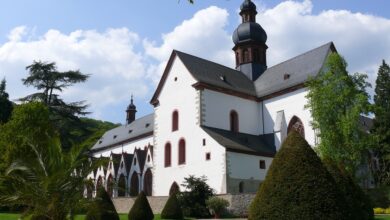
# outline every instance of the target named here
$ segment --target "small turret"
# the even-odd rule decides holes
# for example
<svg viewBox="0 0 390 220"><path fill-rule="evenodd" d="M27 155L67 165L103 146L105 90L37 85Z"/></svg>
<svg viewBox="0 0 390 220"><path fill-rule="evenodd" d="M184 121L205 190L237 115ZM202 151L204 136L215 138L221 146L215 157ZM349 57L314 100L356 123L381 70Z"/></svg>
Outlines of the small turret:
<svg viewBox="0 0 390 220"><path fill-rule="evenodd" d="M128 124L132 123L135 119L137 110L136 111L136 107L133 102L133 95L131 95L131 101L128 107L127 108L126 112L127 114L126 120L127 124Z"/></svg>

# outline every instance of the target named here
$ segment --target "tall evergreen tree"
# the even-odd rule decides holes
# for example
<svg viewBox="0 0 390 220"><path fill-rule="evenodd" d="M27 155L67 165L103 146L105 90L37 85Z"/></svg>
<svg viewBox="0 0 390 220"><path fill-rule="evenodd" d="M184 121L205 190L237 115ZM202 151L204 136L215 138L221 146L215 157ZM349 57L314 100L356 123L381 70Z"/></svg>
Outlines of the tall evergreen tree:
<svg viewBox="0 0 390 220"><path fill-rule="evenodd" d="M62 147L66 149L70 148L74 143L77 138L77 131L84 129L78 117L78 116L87 114L86 110L87 106L82 101L66 103L60 96L59 92L62 92L64 89L77 83L84 82L88 79L88 75L82 74L79 70L73 71L59 72L55 63L54 62L48 63L39 61L35 61L25 68L29 71L29 76L21 81L27 86L33 86L39 91L20 99L20 100L29 102L34 101L38 101L44 103L49 109L50 113L50 117L57 129L60 135Z"/></svg>
<svg viewBox="0 0 390 220"><path fill-rule="evenodd" d="M379 160L373 170L376 181L379 185L390 185L390 67L383 59L382 64L379 68L376 83L374 99L374 109L375 117L373 131L374 136L375 140L375 145L376 149L374 151L376 155L375 155Z"/></svg>
<svg viewBox="0 0 390 220"><path fill-rule="evenodd" d="M323 70L317 77L310 80L307 84L309 91L307 96L309 105L305 106L310 109L313 119L313 128L318 130L318 134L320 141L318 148L320 154L322 158L329 158L346 167L351 174L354 173L357 167L362 162L362 152L369 147L367 135L359 126L361 114L367 113L370 106L369 101L369 96L365 89L370 85L365 81L367 76L363 74L348 75L347 64L343 58L335 52L329 55Z"/></svg>
<svg viewBox="0 0 390 220"><path fill-rule="evenodd" d="M6 123L9 119L11 115L13 109L13 105L11 101L9 99L9 95L6 91L6 81L7 80L3 79L0 84L0 124Z"/></svg>

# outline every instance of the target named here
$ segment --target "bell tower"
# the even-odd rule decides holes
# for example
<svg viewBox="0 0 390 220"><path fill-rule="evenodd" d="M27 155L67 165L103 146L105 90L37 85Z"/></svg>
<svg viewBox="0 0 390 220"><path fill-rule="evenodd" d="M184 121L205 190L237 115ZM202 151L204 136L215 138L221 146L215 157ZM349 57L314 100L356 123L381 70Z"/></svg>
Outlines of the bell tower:
<svg viewBox="0 0 390 220"><path fill-rule="evenodd" d="M242 22L236 29L233 34L233 41L235 45L232 50L235 52L236 69L242 72L250 79L254 81L267 69L266 58L266 51L268 47L266 44L267 35L263 28L256 22L256 13L257 15L256 5L250 0L245 0L240 7L240 15L242 18Z"/></svg>
<svg viewBox="0 0 390 220"><path fill-rule="evenodd" d="M131 95L131 102L128 106L126 111L127 115L126 120L127 124L128 124L132 123L135 119L137 110L136 111L136 107L133 103L133 95Z"/></svg>

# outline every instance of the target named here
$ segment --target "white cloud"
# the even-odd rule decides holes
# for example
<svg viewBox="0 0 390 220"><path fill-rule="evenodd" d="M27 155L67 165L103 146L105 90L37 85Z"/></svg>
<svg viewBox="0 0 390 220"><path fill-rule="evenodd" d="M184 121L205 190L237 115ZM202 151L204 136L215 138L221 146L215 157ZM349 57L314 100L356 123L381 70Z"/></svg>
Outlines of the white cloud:
<svg viewBox="0 0 390 220"><path fill-rule="evenodd" d="M188 53L218 62L228 66L232 66L234 58L233 58L231 49L233 45L231 38L231 34L226 31L226 27L228 23L228 12L224 9L213 6L199 11L190 19L184 21L170 32L162 35L163 44L159 45L155 43L145 39L144 44L146 54L161 62L160 64L150 69L150 75L155 77L158 81L162 73L166 63L173 49L179 50Z"/></svg>
<svg viewBox="0 0 390 220"><path fill-rule="evenodd" d="M32 40L23 40L21 36L28 35L26 27L17 27L10 31L9 37L9 41L0 46L0 75L5 74L8 84L8 90L12 99L20 98L32 92L34 89L27 89L21 84L21 79L26 77L27 73L25 67L33 62L33 60L39 60L52 62L56 62L59 70L64 71L72 69L77 69L86 74L90 74L90 79L85 83L79 84L64 91L64 95L65 99L71 101L86 100L91 105L92 117L97 117L102 114L101 110L108 106L117 104L121 102L128 102L130 93L134 93L138 98L144 98L148 92L147 80L144 79L145 67L142 56L134 50L134 45L141 42L139 36L135 33L130 32L127 28L109 29L102 33L92 30L77 30L67 34L62 33L57 30L48 30L44 35Z"/></svg>
<svg viewBox="0 0 390 220"><path fill-rule="evenodd" d="M296 1L286 1L281 3L273 8L263 10L258 14L257 19L266 31L268 35L268 55L269 67L301 53L314 48L330 41L334 42L339 53L344 56L349 64L349 68L350 72L364 72L369 74L371 82L375 80L377 68L383 58L390 61L390 20L385 18L359 13L355 13L345 10L329 10L323 11L318 14L313 14L313 8L316 4L308 0L300 2Z"/></svg>

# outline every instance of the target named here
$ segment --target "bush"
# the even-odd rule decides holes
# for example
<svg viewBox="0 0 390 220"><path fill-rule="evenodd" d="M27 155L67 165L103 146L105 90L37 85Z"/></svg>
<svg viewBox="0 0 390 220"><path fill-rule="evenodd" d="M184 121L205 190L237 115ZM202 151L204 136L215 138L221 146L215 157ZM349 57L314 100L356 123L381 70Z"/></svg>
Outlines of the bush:
<svg viewBox="0 0 390 220"><path fill-rule="evenodd" d="M368 194L371 200L374 207L377 207L386 208L390 206L390 191L388 187L378 187L380 188L371 189L367 190L367 194Z"/></svg>
<svg viewBox="0 0 390 220"><path fill-rule="evenodd" d="M149 203L144 192L142 191L137 197L134 203L134 204L128 214L128 220L152 220L154 217L154 215Z"/></svg>
<svg viewBox="0 0 390 220"><path fill-rule="evenodd" d="M161 213L161 218L166 219L183 219L183 214L182 209L179 202L177 198L177 193L171 194L165 205Z"/></svg>
<svg viewBox="0 0 390 220"><path fill-rule="evenodd" d="M212 210L212 214L213 213L215 218L219 218L221 215L226 209L229 205L229 202L226 200L222 198L214 197L210 197L206 202L207 207Z"/></svg>
<svg viewBox="0 0 390 220"><path fill-rule="evenodd" d="M179 201L182 207L184 215L194 217L200 218L209 217L210 215L208 208L206 206L206 201L214 195L213 191L206 182L207 178L203 176L199 178L191 175L187 178L185 178L183 185L187 190L179 194Z"/></svg>
<svg viewBox="0 0 390 220"><path fill-rule="evenodd" d="M346 204L349 208L348 215L349 219L358 220L370 220L374 219L373 207L369 198L346 171L346 170L339 166L334 162L329 159L324 159L324 163L327 169L333 177L339 189L343 195L346 200Z"/></svg>
<svg viewBox="0 0 390 220"><path fill-rule="evenodd" d="M119 217L114 205L110 197L106 191L103 187L100 187L97 192L96 198L94 200L90 206L85 218L87 220L119 220Z"/></svg>
<svg viewBox="0 0 390 220"><path fill-rule="evenodd" d="M385 214L385 209L381 208L374 208L374 213L377 214Z"/></svg>
<svg viewBox="0 0 390 220"><path fill-rule="evenodd" d="M294 220L309 220L314 219L319 220L332 219L345 220L347 209L345 205L345 200L336 185L334 180L314 151L304 139L297 132L291 131L278 152L275 156L265 179L250 206L249 213L249 220L256 220L260 219L275 220L285 219Z"/></svg>

